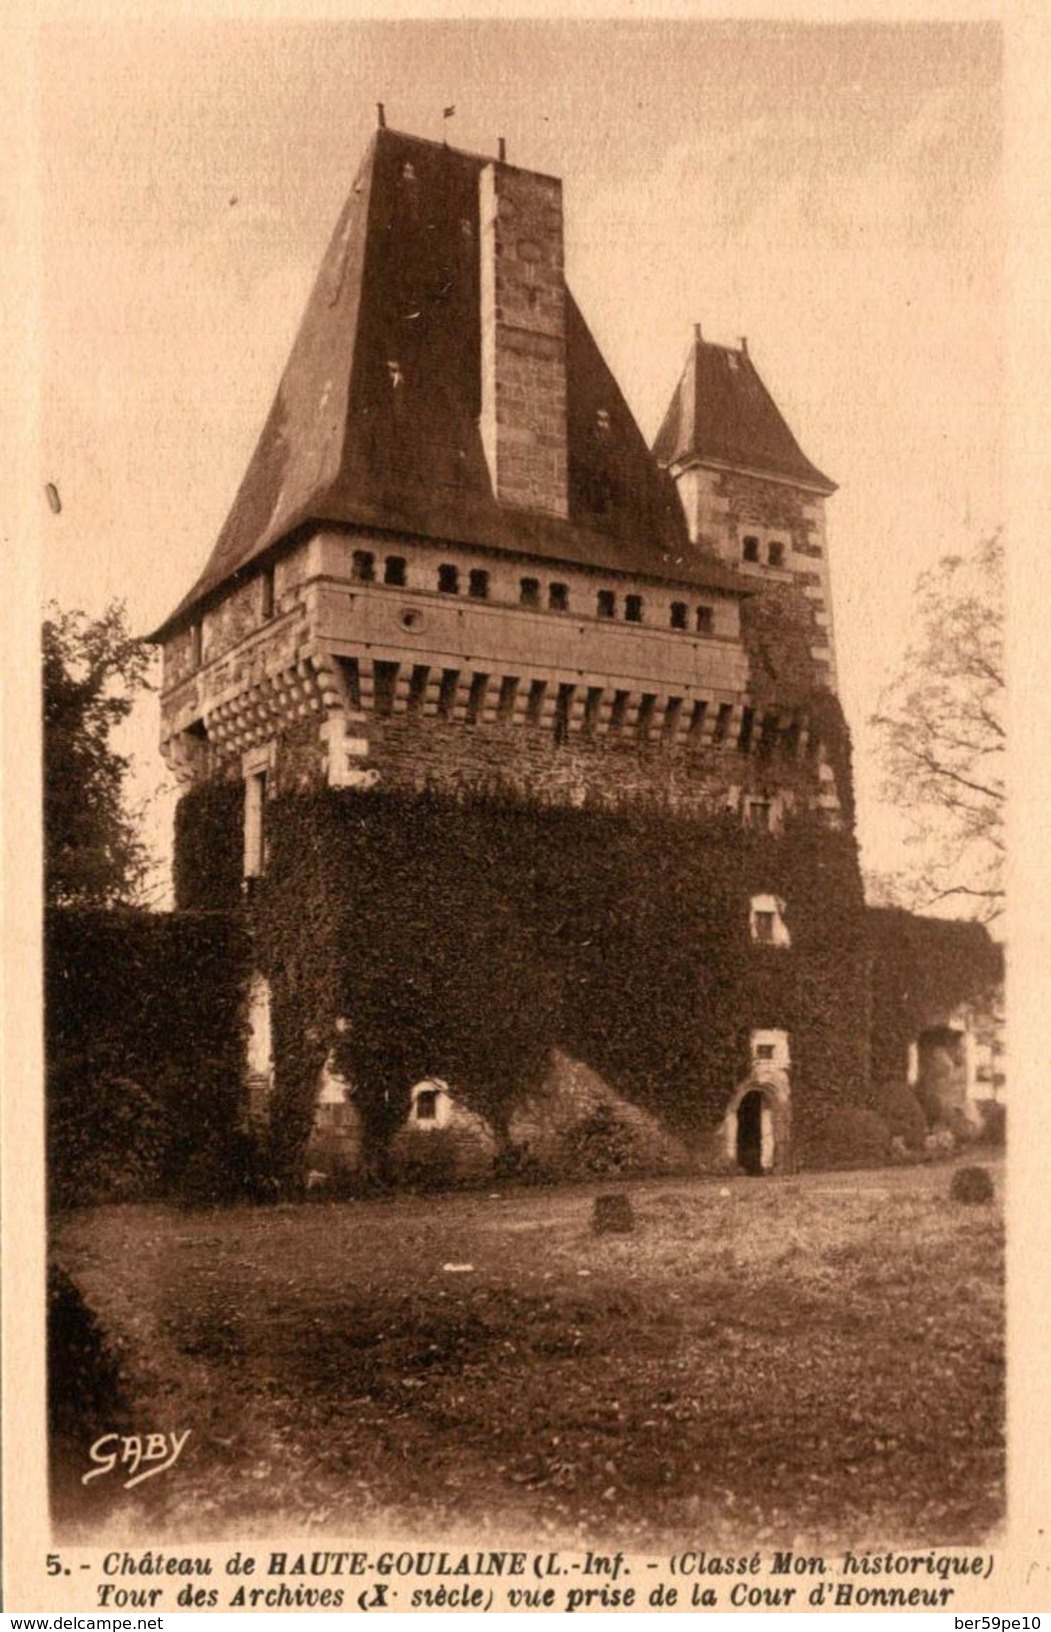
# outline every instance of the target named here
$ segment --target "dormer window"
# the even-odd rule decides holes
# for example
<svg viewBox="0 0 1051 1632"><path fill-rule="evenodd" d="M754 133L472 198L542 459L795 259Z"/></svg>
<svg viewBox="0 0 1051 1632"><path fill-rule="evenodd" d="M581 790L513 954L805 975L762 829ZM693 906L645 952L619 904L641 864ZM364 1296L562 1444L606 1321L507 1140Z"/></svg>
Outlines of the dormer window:
<svg viewBox="0 0 1051 1632"><path fill-rule="evenodd" d="M397 556L388 556L385 561L384 572L384 584L396 587L404 587L406 583L407 566L405 558Z"/></svg>
<svg viewBox="0 0 1051 1632"><path fill-rule="evenodd" d="M745 562L758 563L760 558L759 551L759 537L747 536L743 538L742 549L742 558Z"/></svg>
<svg viewBox="0 0 1051 1632"><path fill-rule="evenodd" d="M459 568L453 564L446 563L440 565L438 569L438 589L439 593L455 595L459 593Z"/></svg>

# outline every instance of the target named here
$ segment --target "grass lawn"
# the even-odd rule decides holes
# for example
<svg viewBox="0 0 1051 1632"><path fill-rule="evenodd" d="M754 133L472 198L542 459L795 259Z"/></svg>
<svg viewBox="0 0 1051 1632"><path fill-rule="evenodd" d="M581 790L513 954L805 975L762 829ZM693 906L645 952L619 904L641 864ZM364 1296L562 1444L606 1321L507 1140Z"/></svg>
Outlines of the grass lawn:
<svg viewBox="0 0 1051 1632"><path fill-rule="evenodd" d="M73 1467L56 1482L56 1519L66 1541L119 1532L120 1540L304 1533L461 1538L529 1537L532 1544L723 1547L770 1543L927 1546L976 1543L1003 1518L1003 1305L1001 1168L994 1207L949 1202L950 1168L940 1166L748 1181L650 1181L629 1185L637 1223L632 1235L593 1236L589 1216L601 1185L252 1209L185 1211L155 1204L76 1211L55 1222L52 1253L80 1289L124 1371L125 1421L135 1432L192 1430L179 1464L124 1494L114 1476L79 1485L91 1438L114 1423L85 1420Z"/></svg>

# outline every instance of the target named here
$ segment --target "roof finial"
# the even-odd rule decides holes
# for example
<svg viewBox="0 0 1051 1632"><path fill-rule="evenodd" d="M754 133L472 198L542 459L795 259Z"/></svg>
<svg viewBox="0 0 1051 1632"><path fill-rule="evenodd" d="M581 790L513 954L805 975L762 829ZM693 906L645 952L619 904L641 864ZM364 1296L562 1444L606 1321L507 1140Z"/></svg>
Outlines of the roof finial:
<svg viewBox="0 0 1051 1632"><path fill-rule="evenodd" d="M506 162L506 138L501 135L498 139L498 159L501 163Z"/></svg>
<svg viewBox="0 0 1051 1632"><path fill-rule="evenodd" d="M382 129L386 128L386 121L384 104L381 102L376 103L378 128Z"/></svg>
<svg viewBox="0 0 1051 1632"><path fill-rule="evenodd" d="M741 336L739 342L739 349L744 356L748 356L748 346L747 337Z"/></svg>
<svg viewBox="0 0 1051 1632"><path fill-rule="evenodd" d="M695 342L699 344L703 342L702 326L700 322L694 322L694 336Z"/></svg>

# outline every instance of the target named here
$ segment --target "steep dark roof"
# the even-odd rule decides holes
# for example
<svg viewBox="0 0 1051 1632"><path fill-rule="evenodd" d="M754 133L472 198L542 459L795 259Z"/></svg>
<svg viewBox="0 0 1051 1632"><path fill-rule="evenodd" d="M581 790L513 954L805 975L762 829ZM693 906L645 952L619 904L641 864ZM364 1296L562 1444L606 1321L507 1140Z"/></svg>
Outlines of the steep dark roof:
<svg viewBox="0 0 1051 1632"><path fill-rule="evenodd" d="M698 332L654 445L654 454L663 467L689 459L709 460L798 480L831 494L836 486L805 457L745 349L728 348L704 341Z"/></svg>
<svg viewBox="0 0 1051 1632"><path fill-rule="evenodd" d="M674 482L655 462L574 301L567 298L568 521L503 506L495 499L479 430L481 365L478 177L487 159L381 128L376 133L329 245L266 424L224 527L200 578L158 632L158 636L296 529L313 522L361 525L748 593L755 587L691 545ZM392 391L389 363L398 363L403 383ZM599 408L609 416L607 431L598 426Z"/></svg>

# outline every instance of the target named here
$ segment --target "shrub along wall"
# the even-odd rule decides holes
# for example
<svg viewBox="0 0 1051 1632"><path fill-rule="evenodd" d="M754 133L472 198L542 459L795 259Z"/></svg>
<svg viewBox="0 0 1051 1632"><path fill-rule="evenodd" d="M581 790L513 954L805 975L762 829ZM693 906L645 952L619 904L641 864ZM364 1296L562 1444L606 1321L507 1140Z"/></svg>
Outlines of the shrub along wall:
<svg viewBox="0 0 1051 1632"><path fill-rule="evenodd" d="M52 1198L59 1206L175 1193L203 1197L230 1193L244 1176L246 1154L239 1130L243 1114L244 998L248 958L244 925L231 915L54 909L45 923L45 1014L49 1182Z"/></svg>
<svg viewBox="0 0 1051 1632"><path fill-rule="evenodd" d="M839 1105L863 1102L868 1084L867 948L855 845L850 832L831 833L806 816L790 820L782 836L746 832L735 815L698 825L654 811L617 812L533 807L509 797L461 803L446 794L320 791L282 796L268 806L269 861L250 908L258 964L271 979L276 1062L272 1161L286 1180L296 1173L311 1121L318 1071L336 1040L335 1018L349 1017L340 1063L356 1080L368 1147L380 1168L387 1139L406 1114L410 1086L426 1074L443 1077L502 1134L513 1104L537 1088L556 1043L686 1138L708 1135L721 1118L733 1088L748 1073L750 1029L781 1026L791 1035L794 1136L801 1159L819 1161L823 1136ZM785 901L792 949L755 946L749 933L750 896L773 892ZM188 800L179 826L182 845L215 844L214 806L200 800L211 827L200 835ZM224 843L233 855L240 836L231 801Z"/></svg>

